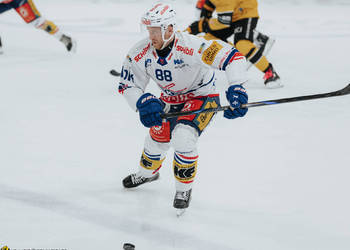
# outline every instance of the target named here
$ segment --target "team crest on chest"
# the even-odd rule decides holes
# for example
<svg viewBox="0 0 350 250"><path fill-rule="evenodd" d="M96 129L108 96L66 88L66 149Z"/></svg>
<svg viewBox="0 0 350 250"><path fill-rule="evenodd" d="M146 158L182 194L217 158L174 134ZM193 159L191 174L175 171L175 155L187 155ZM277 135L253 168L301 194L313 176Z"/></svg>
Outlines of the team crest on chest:
<svg viewBox="0 0 350 250"><path fill-rule="evenodd" d="M167 64L169 63L167 62L166 58L162 57L159 57L157 61L157 63L161 65L162 66L166 65Z"/></svg>

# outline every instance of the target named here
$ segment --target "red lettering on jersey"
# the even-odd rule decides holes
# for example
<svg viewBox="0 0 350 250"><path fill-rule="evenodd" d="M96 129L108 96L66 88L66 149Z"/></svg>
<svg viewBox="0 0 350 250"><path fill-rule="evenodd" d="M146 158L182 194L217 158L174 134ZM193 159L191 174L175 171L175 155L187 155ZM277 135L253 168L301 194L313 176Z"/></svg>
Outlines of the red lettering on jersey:
<svg viewBox="0 0 350 250"><path fill-rule="evenodd" d="M163 10L162 10L160 14L163 15L165 12L169 7L170 6L166 5Z"/></svg>
<svg viewBox="0 0 350 250"><path fill-rule="evenodd" d="M156 4L151 10L150 8L150 12L155 10L155 9L161 5L163 4L160 3L158 4Z"/></svg>
<svg viewBox="0 0 350 250"><path fill-rule="evenodd" d="M164 87L166 89L170 89L176 85L173 83L171 83L169 84Z"/></svg>
<svg viewBox="0 0 350 250"><path fill-rule="evenodd" d="M160 99L167 103L173 104L177 104L185 102L194 98L195 96L195 94L194 93L190 93L184 94L173 96L167 96L162 93L161 94Z"/></svg>
<svg viewBox="0 0 350 250"><path fill-rule="evenodd" d="M142 59L145 54L146 54L150 47L150 43L146 46L148 47L143 48L142 52L141 52L136 56L134 58L135 61L137 62Z"/></svg>
<svg viewBox="0 0 350 250"><path fill-rule="evenodd" d="M183 47L179 45L176 47L177 52L178 51L183 52L183 53L188 55L193 56L194 50L193 48Z"/></svg>

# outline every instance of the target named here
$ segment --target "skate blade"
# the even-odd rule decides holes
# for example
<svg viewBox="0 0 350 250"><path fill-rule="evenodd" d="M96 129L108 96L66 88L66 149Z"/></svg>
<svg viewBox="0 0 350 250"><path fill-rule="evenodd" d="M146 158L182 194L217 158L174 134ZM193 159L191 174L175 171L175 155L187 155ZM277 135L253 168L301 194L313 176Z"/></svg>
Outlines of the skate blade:
<svg viewBox="0 0 350 250"><path fill-rule="evenodd" d="M77 41L73 39L72 42L72 47L70 51L68 52L73 53L75 54L77 51Z"/></svg>
<svg viewBox="0 0 350 250"><path fill-rule="evenodd" d="M266 88L271 89L275 89L284 87L284 86L279 78L278 80L269 82L265 85Z"/></svg>
<svg viewBox="0 0 350 250"><path fill-rule="evenodd" d="M177 217L180 217L185 213L186 209L177 209L176 214Z"/></svg>

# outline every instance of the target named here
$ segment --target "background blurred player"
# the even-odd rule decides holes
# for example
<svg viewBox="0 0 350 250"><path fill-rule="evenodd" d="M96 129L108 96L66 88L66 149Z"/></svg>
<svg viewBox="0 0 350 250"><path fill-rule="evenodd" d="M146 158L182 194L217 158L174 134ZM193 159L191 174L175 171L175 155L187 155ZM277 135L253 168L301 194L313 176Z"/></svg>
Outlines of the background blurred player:
<svg viewBox="0 0 350 250"><path fill-rule="evenodd" d="M198 158L197 141L202 132L212 120L214 113L203 113L162 120L159 114L180 111L190 111L220 106L219 94L215 91L215 74L214 69L225 70L229 86L226 93L226 97L232 108L224 112L224 116L229 120L246 115L247 109L240 108L240 104L247 103L248 99L245 89L241 86L246 80L246 59L237 49L221 41L208 41L202 38L184 32L176 31L175 11L169 4L157 3L142 17L142 24L147 29L148 37L137 43L129 52L122 66L119 88L119 93L123 94L132 109L139 112L140 119L143 125L151 129L146 137L138 171L126 177L123 181L124 188L132 188L158 179L160 169L165 158L166 153L171 146L174 150L173 166L176 191L173 206L178 209L184 209L189 206L192 189L192 185L196 175ZM152 94L144 92L151 78L161 90L161 95L159 99ZM217 166L210 166L213 172Z"/></svg>
<svg viewBox="0 0 350 250"><path fill-rule="evenodd" d="M277 74L272 65L265 56L271 48L274 42L274 40L263 34L255 29L259 18L258 9L258 4L256 0L247 0L243 1L239 0L205 0L203 4L203 0L197 0L196 9L201 8L200 19L192 23L187 29L188 32L192 34L198 34L202 32L205 32L204 38L208 40L219 39L228 42L227 39L233 35L234 35L234 45L240 52L246 56L247 60L263 73L264 73L264 83L269 88L277 88L282 86L279 75ZM215 10L217 14L217 18L212 17Z"/></svg>
<svg viewBox="0 0 350 250"><path fill-rule="evenodd" d="M0 14L11 9L15 9L15 10L22 18L25 22L32 25L36 28L41 29L45 31L57 39L64 44L67 50L71 52L75 52L76 48L76 42L69 36L62 33L59 29L53 22L48 20L43 17L37 9L32 0L0 0ZM1 41L0 46L1 47Z"/></svg>

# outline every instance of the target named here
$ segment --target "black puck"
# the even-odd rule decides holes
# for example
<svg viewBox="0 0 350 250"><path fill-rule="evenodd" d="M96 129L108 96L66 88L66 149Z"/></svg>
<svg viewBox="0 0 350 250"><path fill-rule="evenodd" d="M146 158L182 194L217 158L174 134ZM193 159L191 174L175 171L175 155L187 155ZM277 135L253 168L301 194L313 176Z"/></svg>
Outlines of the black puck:
<svg viewBox="0 0 350 250"><path fill-rule="evenodd" d="M123 248L125 250L134 250L135 249L135 245L134 245L130 243L124 243Z"/></svg>

